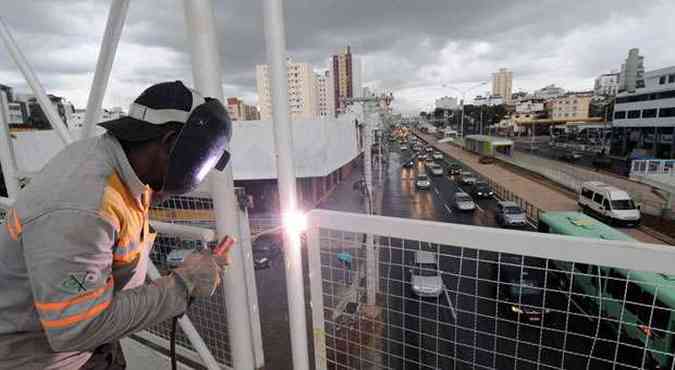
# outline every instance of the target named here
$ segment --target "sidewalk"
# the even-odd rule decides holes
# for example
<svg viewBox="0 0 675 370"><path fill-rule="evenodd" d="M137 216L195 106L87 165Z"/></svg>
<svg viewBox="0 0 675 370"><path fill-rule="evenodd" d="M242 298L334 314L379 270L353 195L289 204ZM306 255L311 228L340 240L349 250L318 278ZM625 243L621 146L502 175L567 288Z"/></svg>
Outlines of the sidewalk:
<svg viewBox="0 0 675 370"><path fill-rule="evenodd" d="M506 188L519 197L525 199L539 209L546 211L577 211L578 207L575 199L549 187L497 165L485 165L478 162L480 157L453 144L445 143L437 144L437 139L430 135L429 136L414 129L414 133L439 150L471 167L474 171ZM642 242L658 244L664 244L664 242L638 229L625 229L621 231Z"/></svg>

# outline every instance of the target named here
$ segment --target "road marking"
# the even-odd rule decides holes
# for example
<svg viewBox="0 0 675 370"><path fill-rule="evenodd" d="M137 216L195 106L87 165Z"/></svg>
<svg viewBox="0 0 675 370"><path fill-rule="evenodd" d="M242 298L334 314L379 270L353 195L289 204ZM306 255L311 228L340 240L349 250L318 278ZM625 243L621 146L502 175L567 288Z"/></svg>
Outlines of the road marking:
<svg viewBox="0 0 675 370"><path fill-rule="evenodd" d="M447 287L444 285L443 284L443 289L445 293L451 313L456 324L457 320L457 316L456 311L452 302L449 295Z"/></svg>
<svg viewBox="0 0 675 370"><path fill-rule="evenodd" d="M435 191L437 195L441 195L440 194L438 190L437 187L434 187L434 191Z"/></svg>
<svg viewBox="0 0 675 370"><path fill-rule="evenodd" d="M449 208L447 204L444 204L445 209L449 212L448 213L452 214L452 210Z"/></svg>

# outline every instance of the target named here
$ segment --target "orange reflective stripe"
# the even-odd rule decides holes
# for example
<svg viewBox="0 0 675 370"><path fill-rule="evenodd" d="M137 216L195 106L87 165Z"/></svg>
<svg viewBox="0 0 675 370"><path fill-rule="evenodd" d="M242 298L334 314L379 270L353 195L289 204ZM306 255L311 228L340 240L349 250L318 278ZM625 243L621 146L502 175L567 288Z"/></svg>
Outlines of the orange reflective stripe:
<svg viewBox="0 0 675 370"><path fill-rule="evenodd" d="M62 301L56 302L35 302L36 309L37 308L43 311L64 310L73 305L98 298L113 287L113 279L110 277L105 285L95 290L83 293L71 298Z"/></svg>
<svg viewBox="0 0 675 370"><path fill-rule="evenodd" d="M8 232L10 236L13 240L18 240L22 232L22 225L18 214L14 208L11 208L8 213L5 225Z"/></svg>
<svg viewBox="0 0 675 370"><path fill-rule="evenodd" d="M81 313L56 320L41 320L42 325L46 328L50 328L50 329L67 327L72 325L92 318L96 316L106 309L110 304L112 300L107 300L95 306L94 306L88 310Z"/></svg>

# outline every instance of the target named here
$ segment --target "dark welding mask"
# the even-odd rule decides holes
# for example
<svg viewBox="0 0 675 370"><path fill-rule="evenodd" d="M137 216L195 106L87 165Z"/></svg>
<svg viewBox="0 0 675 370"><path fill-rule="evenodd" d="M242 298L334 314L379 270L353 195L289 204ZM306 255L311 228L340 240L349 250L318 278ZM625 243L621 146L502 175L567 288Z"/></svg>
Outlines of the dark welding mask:
<svg viewBox="0 0 675 370"><path fill-rule="evenodd" d="M193 110L184 126L178 134L170 154L169 165L164 181L162 192L168 194L184 194L194 190L211 170L216 169L222 171L229 162L230 154L227 149L231 138L232 126L228 113L222 103L218 100L210 98L205 98L205 102L198 106Z"/></svg>

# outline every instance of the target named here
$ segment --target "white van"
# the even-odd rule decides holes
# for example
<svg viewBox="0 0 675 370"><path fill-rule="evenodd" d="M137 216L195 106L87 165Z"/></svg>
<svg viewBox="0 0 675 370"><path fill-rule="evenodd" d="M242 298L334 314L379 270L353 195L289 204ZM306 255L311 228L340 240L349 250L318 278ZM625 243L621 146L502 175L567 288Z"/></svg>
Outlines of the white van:
<svg viewBox="0 0 675 370"><path fill-rule="evenodd" d="M640 220L640 215L639 206L636 206L628 193L620 189L601 182L591 181L582 184L578 198L578 204L585 213L595 213L605 220L612 224L614 223L627 226L639 226Z"/></svg>

